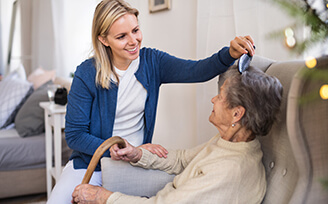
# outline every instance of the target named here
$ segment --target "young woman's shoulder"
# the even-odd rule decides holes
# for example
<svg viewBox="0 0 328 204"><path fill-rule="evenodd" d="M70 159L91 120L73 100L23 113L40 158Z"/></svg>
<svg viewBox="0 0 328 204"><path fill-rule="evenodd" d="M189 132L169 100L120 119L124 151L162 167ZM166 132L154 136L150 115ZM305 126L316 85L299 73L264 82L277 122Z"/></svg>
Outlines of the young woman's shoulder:
<svg viewBox="0 0 328 204"><path fill-rule="evenodd" d="M166 52L159 50L155 48L145 47L143 47L140 51L140 56L142 56L140 57L149 55L154 56L158 56L160 55L167 54Z"/></svg>
<svg viewBox="0 0 328 204"><path fill-rule="evenodd" d="M90 58L84 61L77 67L75 75L94 75L95 77L96 71L95 66L95 62L94 58Z"/></svg>
<svg viewBox="0 0 328 204"><path fill-rule="evenodd" d="M145 47L140 50L140 59L141 61L154 62L158 62L158 60L161 60L165 58L166 57L170 57L171 55L164 51L159 50L155 48L154 48Z"/></svg>

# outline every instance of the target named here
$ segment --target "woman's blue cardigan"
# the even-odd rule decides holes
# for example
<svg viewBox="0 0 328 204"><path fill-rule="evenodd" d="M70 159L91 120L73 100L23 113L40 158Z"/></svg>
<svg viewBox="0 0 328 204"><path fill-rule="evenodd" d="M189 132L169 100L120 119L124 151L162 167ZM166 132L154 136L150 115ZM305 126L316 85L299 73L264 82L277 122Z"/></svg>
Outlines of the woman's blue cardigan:
<svg viewBox="0 0 328 204"><path fill-rule="evenodd" d="M96 70L94 64L94 59L91 58L83 62L77 67L68 97L65 132L67 144L74 151L69 159L73 159L75 169L86 169L95 151L100 145L105 140L112 136L116 107L118 86L112 82L110 90L102 88L95 83ZM225 72L235 59L230 56L228 47L225 47L218 52L214 54L210 57L202 60L186 60L177 58L159 50L148 48L142 48L140 51L140 62L139 67L135 74L137 79L147 91L147 96L145 104L144 117L145 126L143 143L151 143L153 135L160 85L164 83L182 83L203 82L211 79L221 73ZM100 171L100 164L97 165L96 171ZM109 157L109 150L103 155Z"/></svg>

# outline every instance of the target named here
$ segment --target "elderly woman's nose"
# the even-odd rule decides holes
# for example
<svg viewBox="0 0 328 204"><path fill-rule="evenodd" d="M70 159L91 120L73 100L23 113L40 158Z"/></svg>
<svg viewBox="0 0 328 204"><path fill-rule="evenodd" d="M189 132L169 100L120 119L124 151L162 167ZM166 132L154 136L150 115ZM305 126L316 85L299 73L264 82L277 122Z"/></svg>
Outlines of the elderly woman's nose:
<svg viewBox="0 0 328 204"><path fill-rule="evenodd" d="M216 96L212 98L211 101L214 105L215 99L216 101L217 96Z"/></svg>

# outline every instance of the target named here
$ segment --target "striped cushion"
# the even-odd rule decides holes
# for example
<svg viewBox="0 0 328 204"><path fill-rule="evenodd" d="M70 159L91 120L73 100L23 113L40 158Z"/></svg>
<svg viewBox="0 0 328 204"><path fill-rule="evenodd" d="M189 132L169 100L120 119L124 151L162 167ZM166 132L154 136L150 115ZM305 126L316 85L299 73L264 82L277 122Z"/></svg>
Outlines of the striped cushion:
<svg viewBox="0 0 328 204"><path fill-rule="evenodd" d="M17 72L12 72L14 73L9 74L4 80L0 82L0 126L2 129L11 115L16 111L17 111L17 107L22 104L22 103L26 98L27 95L31 93L31 88L33 88L31 83L25 80L20 78Z"/></svg>

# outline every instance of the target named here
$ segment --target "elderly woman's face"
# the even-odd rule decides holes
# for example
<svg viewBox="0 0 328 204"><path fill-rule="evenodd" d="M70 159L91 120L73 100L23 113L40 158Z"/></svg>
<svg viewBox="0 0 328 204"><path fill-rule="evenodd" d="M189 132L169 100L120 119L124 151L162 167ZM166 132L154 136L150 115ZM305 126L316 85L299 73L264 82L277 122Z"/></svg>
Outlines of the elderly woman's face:
<svg viewBox="0 0 328 204"><path fill-rule="evenodd" d="M228 105L226 101L226 96L225 87L228 86L227 79L222 86L220 88L220 92L217 96L213 97L211 101L213 104L213 109L211 114L209 118L209 121L220 131L225 131L231 126L233 117L233 110L228 108Z"/></svg>

